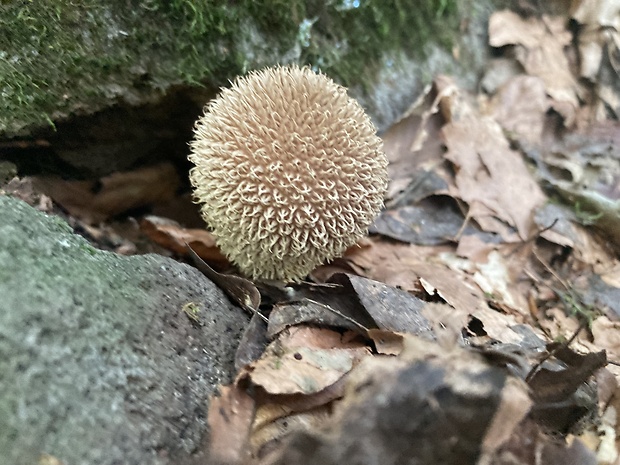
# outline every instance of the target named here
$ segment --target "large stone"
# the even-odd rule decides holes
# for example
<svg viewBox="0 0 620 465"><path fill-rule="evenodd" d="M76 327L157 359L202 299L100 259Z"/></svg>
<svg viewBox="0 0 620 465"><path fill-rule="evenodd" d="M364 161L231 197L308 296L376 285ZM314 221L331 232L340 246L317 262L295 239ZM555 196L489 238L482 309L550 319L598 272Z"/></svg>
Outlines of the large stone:
<svg viewBox="0 0 620 465"><path fill-rule="evenodd" d="M230 381L236 345L247 319L241 310L230 303L222 292L195 269L167 258L154 255L125 257L95 249L82 238L74 234L64 221L39 212L19 200L0 195L0 463L8 465L33 465L45 453L71 465L194 464L201 460L207 431L206 418L208 396L218 384ZM199 321L190 319L183 308L192 302Z"/></svg>
<svg viewBox="0 0 620 465"><path fill-rule="evenodd" d="M486 52L485 23L492 1L424 0L411 5L399 1L373 2L353 0L318 2L308 0L215 2L192 0L143 0L131 2L115 0L84 0L77 9L71 0L42 0L35 3L9 0L0 7L0 153L18 165L21 174L54 172L64 177L97 177L162 158L184 160L193 123L207 101L233 78L250 70L278 63L308 64L349 88L351 95L362 103L380 130L387 128L404 111L438 72L455 75L474 82ZM467 35L475 45L460 46L459 22L472 24ZM455 60L451 47L460 47L460 58Z"/></svg>
<svg viewBox="0 0 620 465"><path fill-rule="evenodd" d="M418 76L388 84L399 66L399 58L421 57L426 44L440 44L449 50L450 39L458 36L457 0L426 0L407 5L400 1L372 2L356 0L317 2L308 0L219 2L191 0L145 0L130 2L115 0L84 0L77 9L71 0L41 0L34 4L16 0L4 0L0 12L0 75L3 81L0 90L8 111L0 111L0 137L27 132L37 125L46 125L74 112L91 113L124 101L134 105L156 101L174 86L204 84L213 88L226 84L227 80L250 69L278 63L298 62L311 64L347 85L359 89L378 113L376 85L409 89ZM376 76L378 70L390 68L390 75Z"/></svg>

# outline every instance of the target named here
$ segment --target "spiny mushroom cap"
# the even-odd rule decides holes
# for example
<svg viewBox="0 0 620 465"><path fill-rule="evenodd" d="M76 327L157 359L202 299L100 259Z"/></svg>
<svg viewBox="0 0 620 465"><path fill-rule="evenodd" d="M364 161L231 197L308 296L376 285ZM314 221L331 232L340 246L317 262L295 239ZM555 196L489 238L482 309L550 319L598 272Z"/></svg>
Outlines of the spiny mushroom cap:
<svg viewBox="0 0 620 465"><path fill-rule="evenodd" d="M195 165L190 174L196 200L202 203L202 216L210 227L222 252L246 274L254 278L297 282L324 261L340 255L364 235L382 206L387 184L387 160L382 150L382 142L361 106L346 94L346 90L324 75L314 73L309 68L289 67L270 68L239 78L206 106L204 115L197 121L189 158Z"/></svg>

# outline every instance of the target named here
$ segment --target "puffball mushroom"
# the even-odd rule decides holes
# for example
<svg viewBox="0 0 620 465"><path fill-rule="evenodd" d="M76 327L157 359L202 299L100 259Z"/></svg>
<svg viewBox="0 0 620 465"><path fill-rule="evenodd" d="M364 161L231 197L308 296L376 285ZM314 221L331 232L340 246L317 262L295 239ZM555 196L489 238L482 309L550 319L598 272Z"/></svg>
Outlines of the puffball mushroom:
<svg viewBox="0 0 620 465"><path fill-rule="evenodd" d="M189 160L195 165L190 172L195 198L201 204L202 217L210 227L222 252L245 274L256 279L298 281L323 262L338 256L362 237L382 207L388 180L386 157L374 126L360 105L346 94L346 90L326 76L298 66L280 66L250 73L238 79L207 104L204 115L196 122Z"/></svg>

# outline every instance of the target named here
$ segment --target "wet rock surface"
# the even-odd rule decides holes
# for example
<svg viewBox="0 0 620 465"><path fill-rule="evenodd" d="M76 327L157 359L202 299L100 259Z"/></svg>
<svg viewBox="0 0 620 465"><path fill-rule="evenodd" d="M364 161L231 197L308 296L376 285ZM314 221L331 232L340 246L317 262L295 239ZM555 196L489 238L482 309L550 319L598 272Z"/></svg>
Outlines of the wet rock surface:
<svg viewBox="0 0 620 465"><path fill-rule="evenodd" d="M74 234L64 221L42 214L19 200L0 196L0 389L0 456L7 465L33 464L45 453L67 464L191 464L201 461L203 444L207 431L206 417L208 398L218 384L228 382L233 372L234 351L247 318L241 310L231 304L220 290L195 269L167 258L154 255L125 257L95 249L82 238ZM184 311L191 304L192 318Z"/></svg>

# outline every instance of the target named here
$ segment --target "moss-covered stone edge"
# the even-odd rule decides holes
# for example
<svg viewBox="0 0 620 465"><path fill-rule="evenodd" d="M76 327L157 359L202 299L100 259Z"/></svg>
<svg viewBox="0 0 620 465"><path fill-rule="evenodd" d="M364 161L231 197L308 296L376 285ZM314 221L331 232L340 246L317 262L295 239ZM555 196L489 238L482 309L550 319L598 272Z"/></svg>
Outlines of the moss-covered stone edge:
<svg viewBox="0 0 620 465"><path fill-rule="evenodd" d="M414 57L421 55L429 39L448 45L457 27L457 0L339 0L335 1L297 0L273 0L226 2L206 0L0 0L0 137L17 134L24 129L53 124L54 120L76 112L93 112L116 100L139 104L155 98L171 86L193 84L217 88L236 76L249 70L278 62L293 62L310 65L327 73L343 84L349 86L370 84L384 54L392 50Z"/></svg>

